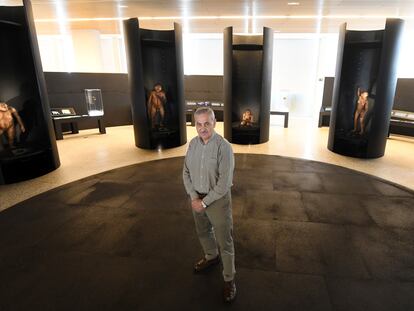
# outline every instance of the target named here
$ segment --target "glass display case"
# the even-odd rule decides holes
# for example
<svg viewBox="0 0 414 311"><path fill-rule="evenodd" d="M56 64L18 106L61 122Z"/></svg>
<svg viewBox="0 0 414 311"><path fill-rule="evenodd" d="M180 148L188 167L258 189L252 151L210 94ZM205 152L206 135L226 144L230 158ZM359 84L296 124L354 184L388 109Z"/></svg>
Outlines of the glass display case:
<svg viewBox="0 0 414 311"><path fill-rule="evenodd" d="M135 145L140 148L149 149L169 148L181 146L187 142L186 127L186 109L184 95L184 85L182 41L182 32L181 25L174 23L174 29L168 30L157 30L140 28L138 18L131 18L124 21L124 29L128 69L128 73L132 110L132 117L134 128Z"/></svg>
<svg viewBox="0 0 414 311"><path fill-rule="evenodd" d="M384 30L348 30L346 23L341 25L339 34L337 63L333 87L328 144L328 149L339 154L361 158L377 158L384 155L390 122L390 117L393 105L397 81L397 68L401 37L403 26L403 21L399 19L387 19Z"/></svg>
<svg viewBox="0 0 414 311"><path fill-rule="evenodd" d="M85 89L85 94L86 104L89 117L90 116L100 116L104 115L104 111L103 104L101 89Z"/></svg>
<svg viewBox="0 0 414 311"><path fill-rule="evenodd" d="M9 6L0 5L0 39L1 43L0 58L0 185L19 182L40 176L50 172L59 167L60 163L59 157L50 117L50 110L46 85L43 72L30 0L22 0L23 5ZM0 201L7 194L0 194Z"/></svg>
<svg viewBox="0 0 414 311"><path fill-rule="evenodd" d="M224 30L223 38L224 42L224 72L223 81L224 115L224 136L229 142L239 144L257 144L267 142L269 138L272 65L273 47L273 30L266 27L263 28L263 35L239 35L233 34L233 28L229 27Z"/></svg>

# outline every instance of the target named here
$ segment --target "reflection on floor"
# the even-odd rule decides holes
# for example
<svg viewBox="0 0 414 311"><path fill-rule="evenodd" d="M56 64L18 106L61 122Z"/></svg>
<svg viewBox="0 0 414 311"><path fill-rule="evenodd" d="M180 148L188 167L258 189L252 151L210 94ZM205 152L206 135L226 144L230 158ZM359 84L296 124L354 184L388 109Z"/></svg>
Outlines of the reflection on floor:
<svg viewBox="0 0 414 311"><path fill-rule="evenodd" d="M0 213L0 310L218 310L225 309L221 301L222 278L220 268L203 275L192 275L192 263L202 255L181 178L183 158L179 157L129 166L93 176L47 192ZM237 154L233 191L234 234L236 243L236 264L239 295L232 308L236 310L414 310L414 193L367 175L336 166L303 160L297 160L276 156Z"/></svg>
<svg viewBox="0 0 414 311"><path fill-rule="evenodd" d="M108 127L106 135L100 135L96 129L82 131L75 135L65 135L63 140L58 141L58 147L62 165L58 170L36 179L11 185L0 186L0 211L34 195L67 183L111 169L155 159L184 156L187 146L157 151L139 149L135 147L132 126ZM391 136L387 143L386 154L383 158L368 160L345 157L331 152L327 149L328 128L318 128L316 122L309 119L299 119L291 118L289 122L289 128L283 128L282 118L278 116L271 116L271 124L281 124L270 126L270 142L258 145L233 145L234 152L241 153L271 154L315 160L348 167L380 177L414 189L414 166L412 156L414 152L414 138L400 136ZM189 140L196 135L194 127L188 126L187 131ZM218 133L223 133L223 123L217 123L217 129Z"/></svg>

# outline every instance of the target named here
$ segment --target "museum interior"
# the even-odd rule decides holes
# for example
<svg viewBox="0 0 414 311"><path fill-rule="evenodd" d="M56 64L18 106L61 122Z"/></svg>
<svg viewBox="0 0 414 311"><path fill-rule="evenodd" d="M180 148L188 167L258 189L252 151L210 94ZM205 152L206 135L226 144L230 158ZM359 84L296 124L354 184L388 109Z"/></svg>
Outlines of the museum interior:
<svg viewBox="0 0 414 311"><path fill-rule="evenodd" d="M0 2L0 310L252 310L414 310L414 61L414 1L326 0L271 1L257 0L163 0L5 0ZM196 210L182 180L190 141L198 141L203 148L216 141L204 141L201 132L205 129L195 111L204 107L213 110L216 120L214 131L231 145L235 162L231 190L232 234L236 272L237 296L230 306L221 298L225 265L221 242L217 242L223 260L206 273L194 273L194 263L204 255L195 227ZM208 160L196 159L213 170L221 166L221 149ZM198 192L200 201L218 189L213 185L205 192ZM200 213L209 216L213 203ZM222 178L222 170L215 171L216 181Z"/></svg>

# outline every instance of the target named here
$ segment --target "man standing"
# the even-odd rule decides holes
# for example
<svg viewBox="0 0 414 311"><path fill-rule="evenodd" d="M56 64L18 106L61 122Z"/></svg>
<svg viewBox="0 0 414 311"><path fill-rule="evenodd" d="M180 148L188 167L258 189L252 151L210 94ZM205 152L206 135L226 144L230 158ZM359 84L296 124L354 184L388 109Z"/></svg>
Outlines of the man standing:
<svg viewBox="0 0 414 311"><path fill-rule="evenodd" d="M234 167L234 156L230 143L214 131L216 123L214 112L210 107L198 108L194 115L196 128L198 136L191 140L185 159L183 171L183 178L186 191L191 198L191 204L197 233L205 256L195 264L194 269L195 273L203 271L218 263L221 257L223 268L224 286L223 297L225 302L232 302L236 297L234 249L232 233L233 226L231 202L231 190Z"/></svg>

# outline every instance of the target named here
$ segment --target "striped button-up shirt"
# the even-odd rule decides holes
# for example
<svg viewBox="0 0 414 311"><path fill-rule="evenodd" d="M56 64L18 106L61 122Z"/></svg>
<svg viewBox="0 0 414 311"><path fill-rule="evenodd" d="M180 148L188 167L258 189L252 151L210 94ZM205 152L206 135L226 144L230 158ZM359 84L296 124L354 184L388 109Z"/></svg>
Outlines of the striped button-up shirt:
<svg viewBox="0 0 414 311"><path fill-rule="evenodd" d="M229 142L217 133L214 133L205 145L201 138L197 136L191 140L186 154L183 171L183 179L186 190L191 199L199 198L199 194L206 194L203 200L206 205L209 205L222 197L229 191L232 185L234 166L234 157L232 148Z"/></svg>

